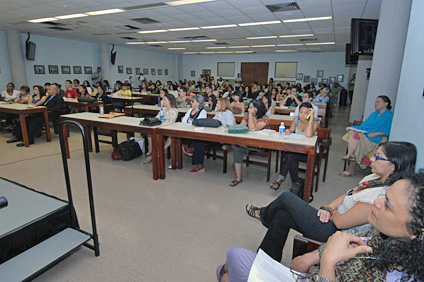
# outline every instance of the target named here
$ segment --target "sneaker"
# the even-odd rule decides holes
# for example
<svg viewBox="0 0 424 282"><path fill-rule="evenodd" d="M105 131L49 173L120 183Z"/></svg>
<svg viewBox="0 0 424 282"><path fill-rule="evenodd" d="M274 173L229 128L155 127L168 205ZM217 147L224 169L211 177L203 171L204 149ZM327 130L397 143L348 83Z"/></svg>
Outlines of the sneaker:
<svg viewBox="0 0 424 282"><path fill-rule="evenodd" d="M172 169L172 164L168 166L168 169Z"/></svg>
<svg viewBox="0 0 424 282"><path fill-rule="evenodd" d="M201 172L205 171L205 168L203 164L200 168L197 168L197 167L191 170L190 172L193 173Z"/></svg>
<svg viewBox="0 0 424 282"><path fill-rule="evenodd" d="M183 153L190 157L193 156L193 150L189 148L186 146L182 146Z"/></svg>

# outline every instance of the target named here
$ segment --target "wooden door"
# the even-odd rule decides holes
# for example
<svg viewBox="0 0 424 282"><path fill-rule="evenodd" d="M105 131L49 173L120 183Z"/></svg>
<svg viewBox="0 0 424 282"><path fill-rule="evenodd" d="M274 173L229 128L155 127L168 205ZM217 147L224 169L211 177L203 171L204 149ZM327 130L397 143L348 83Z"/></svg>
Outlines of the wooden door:
<svg viewBox="0 0 424 282"><path fill-rule="evenodd" d="M241 63L241 76L243 80L243 84L246 85L250 85L255 81L257 81L260 85L262 84L266 84L268 81L268 73L269 63L267 62L262 62L258 63Z"/></svg>

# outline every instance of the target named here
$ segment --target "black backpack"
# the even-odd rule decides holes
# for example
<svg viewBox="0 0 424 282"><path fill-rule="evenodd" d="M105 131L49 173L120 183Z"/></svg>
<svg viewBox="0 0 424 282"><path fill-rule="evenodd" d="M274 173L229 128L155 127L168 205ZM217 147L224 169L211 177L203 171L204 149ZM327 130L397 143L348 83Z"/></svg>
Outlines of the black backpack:
<svg viewBox="0 0 424 282"><path fill-rule="evenodd" d="M121 155L122 160L124 161L128 161L133 159L142 155L142 152L138 143L133 140L128 140L123 142L118 145L118 150Z"/></svg>

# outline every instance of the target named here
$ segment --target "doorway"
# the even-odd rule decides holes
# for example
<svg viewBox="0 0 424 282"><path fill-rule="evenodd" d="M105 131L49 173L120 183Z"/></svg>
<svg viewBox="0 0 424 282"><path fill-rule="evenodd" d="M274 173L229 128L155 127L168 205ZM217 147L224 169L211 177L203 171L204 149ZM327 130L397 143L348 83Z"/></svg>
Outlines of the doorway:
<svg viewBox="0 0 424 282"><path fill-rule="evenodd" d="M268 83L268 77L269 63L267 62L259 62L257 63L241 63L241 74L242 80L244 85L250 85L255 81L257 81L260 85Z"/></svg>

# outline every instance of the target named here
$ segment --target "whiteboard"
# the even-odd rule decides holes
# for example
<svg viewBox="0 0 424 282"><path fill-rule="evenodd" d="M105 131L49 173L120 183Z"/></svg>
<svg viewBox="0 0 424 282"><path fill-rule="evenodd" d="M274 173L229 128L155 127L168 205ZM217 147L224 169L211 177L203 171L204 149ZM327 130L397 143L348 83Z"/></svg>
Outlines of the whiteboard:
<svg viewBox="0 0 424 282"><path fill-rule="evenodd" d="M218 62L217 65L217 76L228 77L235 77L235 63L233 62Z"/></svg>
<svg viewBox="0 0 424 282"><path fill-rule="evenodd" d="M275 67L275 77L278 78L296 78L297 68L298 63L296 62L276 62Z"/></svg>

